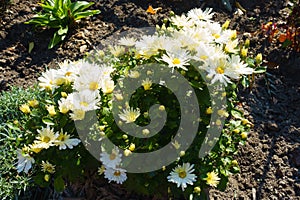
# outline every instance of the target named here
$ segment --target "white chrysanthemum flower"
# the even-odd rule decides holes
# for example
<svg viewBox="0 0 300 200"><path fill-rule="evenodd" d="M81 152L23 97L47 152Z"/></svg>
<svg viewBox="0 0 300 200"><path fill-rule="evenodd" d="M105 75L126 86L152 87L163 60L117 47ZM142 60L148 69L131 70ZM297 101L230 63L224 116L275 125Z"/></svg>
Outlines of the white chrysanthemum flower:
<svg viewBox="0 0 300 200"><path fill-rule="evenodd" d="M135 45L136 48L138 53L146 58L150 58L152 56L157 54L159 49L163 48L161 47L163 46L159 43L164 40L163 39L156 35L144 35L141 40L137 41Z"/></svg>
<svg viewBox="0 0 300 200"><path fill-rule="evenodd" d="M167 178L169 182L172 182L177 184L177 188L181 186L182 190L183 192L187 186L187 184L193 185L193 181L194 183L196 180L196 175L191 173L195 170L193 168L194 164L190 165L190 163L183 163L182 167L181 165L178 166L174 169L173 170Z"/></svg>
<svg viewBox="0 0 300 200"><path fill-rule="evenodd" d="M216 57L216 50L214 46L209 44L203 43L205 42L200 42L196 49L195 48L196 52L197 53L193 56L193 60L194 59L198 61L202 61L204 62L209 59L213 59L214 60L215 55Z"/></svg>
<svg viewBox="0 0 300 200"><path fill-rule="evenodd" d="M83 120L85 117L85 111L81 109L74 109L70 115L71 119L75 121L78 120Z"/></svg>
<svg viewBox="0 0 300 200"><path fill-rule="evenodd" d="M110 52L114 57L118 57L124 54L125 52L125 48L122 46L117 46L119 45L112 46L110 44L108 48Z"/></svg>
<svg viewBox="0 0 300 200"><path fill-rule="evenodd" d="M47 70L48 71L42 73L42 76L38 78L39 82L39 86L40 86L42 90L52 90L56 87L57 87L56 83L56 79L57 79L59 75L58 76L58 71L55 69L51 69Z"/></svg>
<svg viewBox="0 0 300 200"><path fill-rule="evenodd" d="M135 45L136 39L131 37L122 37L121 39L120 37L118 44L119 42L119 46L120 45L131 47Z"/></svg>
<svg viewBox="0 0 300 200"><path fill-rule="evenodd" d="M213 84L218 81L226 86L227 86L227 83L231 83L230 79L229 80L228 76L230 77L233 75L228 69L228 63L225 58L217 60L213 60L209 59L207 62L204 63L204 68L207 72L207 78L211 79L211 83Z"/></svg>
<svg viewBox="0 0 300 200"><path fill-rule="evenodd" d="M58 107L60 112L64 114L65 114L71 110L73 109L73 100L70 100L70 98L60 98L62 99L58 100Z"/></svg>
<svg viewBox="0 0 300 200"><path fill-rule="evenodd" d="M109 154L106 152L102 152L100 155L100 161L102 162L104 166L111 168L115 168L119 166L121 162L121 160L122 154L120 154L118 148L114 148L114 150L113 148L111 154Z"/></svg>
<svg viewBox="0 0 300 200"><path fill-rule="evenodd" d="M131 107L132 108L123 109L122 114L121 112L118 116L122 119L121 120L125 121L125 123L130 123L135 122L135 121L140 115L140 110L138 109L139 108L135 109Z"/></svg>
<svg viewBox="0 0 300 200"><path fill-rule="evenodd" d="M74 81L74 85L73 88L78 91L88 90L95 91L99 90L100 88L101 81L102 75L100 68L98 66L87 63L86 63L82 65L79 72L79 76L76 77Z"/></svg>
<svg viewBox="0 0 300 200"><path fill-rule="evenodd" d="M180 28L186 27L190 27L194 25L193 21L192 21L187 17L184 15L178 16L180 15L176 15L172 17L171 16L171 20L170 18L171 23L175 25Z"/></svg>
<svg viewBox="0 0 300 200"><path fill-rule="evenodd" d="M70 83L74 82L75 79L78 75L80 67L78 66L77 62L71 62L67 60L62 63L59 63L60 68L58 69L58 73L60 77L64 78L65 83Z"/></svg>
<svg viewBox="0 0 300 200"><path fill-rule="evenodd" d="M55 143L56 146L59 146L59 150L66 149L66 148L73 149L73 147L78 145L78 144L82 141L76 138L70 138L70 135L66 133L64 133L61 131Z"/></svg>
<svg viewBox="0 0 300 200"><path fill-rule="evenodd" d="M100 96L98 92L98 91L93 92L89 90L82 90L84 91L76 92L72 93L67 96L69 97L70 95L70 100L71 98L73 102L72 102L74 106L73 106L72 110L78 110L89 111L98 109L98 106L97 106L100 100Z"/></svg>
<svg viewBox="0 0 300 200"><path fill-rule="evenodd" d="M241 74L252 74L254 71L254 69L247 66L247 64L243 63L238 55L232 55L229 61L229 66L228 71L230 71L230 77L234 79L239 79Z"/></svg>
<svg viewBox="0 0 300 200"><path fill-rule="evenodd" d="M17 166L17 172L19 173L23 171L26 173L32 168L32 164L36 162L35 161L34 158L29 155L28 148L27 149L26 147L21 150L19 148L17 151L17 159L18 157Z"/></svg>
<svg viewBox="0 0 300 200"><path fill-rule="evenodd" d="M227 53L232 53L237 54L239 52L238 43L239 45L238 39L232 41L231 40L227 42L224 48L224 51Z"/></svg>
<svg viewBox="0 0 300 200"><path fill-rule="evenodd" d="M56 145L54 144L59 134L56 132L54 132L54 129L50 129L50 127L48 124L46 128L44 126L41 130L37 130L37 131L39 134L34 141L35 144L37 148L48 149L50 147Z"/></svg>
<svg viewBox="0 0 300 200"><path fill-rule="evenodd" d="M211 33L207 28L197 27L192 27L194 28L190 28L186 29L184 34L188 36L193 42L198 44L200 42L210 43L212 42L214 38Z"/></svg>
<svg viewBox="0 0 300 200"><path fill-rule="evenodd" d="M115 87L114 81L109 78L104 78L101 83L101 87L102 91L104 94L108 94L112 93Z"/></svg>
<svg viewBox="0 0 300 200"><path fill-rule="evenodd" d="M214 14L212 11L212 8L207 8L207 9L203 11L203 10L199 8L195 8L191 10L187 13L187 17L191 18L191 20L192 20L196 23L200 20L209 21L211 20Z"/></svg>
<svg viewBox="0 0 300 200"><path fill-rule="evenodd" d="M114 181L119 184L121 184L125 181L127 180L126 170L125 169L117 168L106 168L104 172L104 177L108 179L110 181L108 182Z"/></svg>
<svg viewBox="0 0 300 200"><path fill-rule="evenodd" d="M99 67L101 72L101 77L104 78L110 78L112 72L114 72L114 70L112 66L108 66L103 64L104 65L100 65Z"/></svg>
<svg viewBox="0 0 300 200"><path fill-rule="evenodd" d="M166 54L163 54L161 59L160 60L166 63L167 63L170 68L180 68L187 71L188 69L184 66L188 66L189 65L190 57L189 53L185 50L182 49L182 50L175 52L166 52Z"/></svg>

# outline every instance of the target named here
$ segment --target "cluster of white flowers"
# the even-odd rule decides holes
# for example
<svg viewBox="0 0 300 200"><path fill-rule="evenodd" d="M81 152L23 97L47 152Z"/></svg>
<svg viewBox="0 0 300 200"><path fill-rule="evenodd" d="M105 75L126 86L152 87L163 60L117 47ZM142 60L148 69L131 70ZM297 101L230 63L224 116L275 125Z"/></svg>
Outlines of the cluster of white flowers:
<svg viewBox="0 0 300 200"><path fill-rule="evenodd" d="M59 150L63 150L69 148L69 149L73 149L73 147L78 145L78 144L82 141L76 138L70 138L70 135L66 133L60 132L54 132L54 129L51 129L49 125L45 128L44 126L42 129L36 131L39 133L36 138L37 139L33 141L33 144L30 144L29 147L25 147L21 150L17 151L18 155L17 170L19 173L23 171L27 174L30 168L31 168L33 163L35 162L34 158L30 155L30 151L37 153L44 149L47 149L53 146L58 146Z"/></svg>
<svg viewBox="0 0 300 200"><path fill-rule="evenodd" d="M215 83L217 82L226 85L231 82L230 79L239 79L241 74L252 74L254 70L241 61L239 54L240 50L237 34L235 30L230 30L223 26L223 27L217 22L213 22L211 19L213 15L211 8L204 11L198 8L196 8L189 11L187 15L175 16L171 18L171 23L178 28L168 28L168 34L163 34L147 35L143 36L133 44L134 40L130 43L130 46L134 46L139 55L147 59L149 57L158 55L162 51L164 51L163 55L156 60L163 62L171 68L175 68L187 70L190 65L191 61L198 61L199 65L198 68L206 72L207 78L211 79L211 83ZM127 45L124 41L119 43L123 45Z"/></svg>
<svg viewBox="0 0 300 200"><path fill-rule="evenodd" d="M120 166L122 159L122 154L120 154L118 149L117 148L113 148L111 154L109 154L106 152L102 152L100 155L100 161L102 161L104 168L104 177L108 179L110 181L108 182L114 181L119 184L122 184L127 179L126 170L121 168Z"/></svg>
<svg viewBox="0 0 300 200"><path fill-rule="evenodd" d="M81 60L77 62L69 62L67 61L61 64L59 69L51 69L43 73L39 80L39 85L42 89L54 91L54 90L62 85L67 84L65 85L72 84L73 92L69 94L65 94L58 102L59 110L61 113L65 114L71 111L70 116L73 120L82 120L85 116L85 112L97 109L100 101L99 89L105 94L112 93L115 86L113 81L110 76L114 69L110 66L102 65L98 65L92 64Z"/></svg>

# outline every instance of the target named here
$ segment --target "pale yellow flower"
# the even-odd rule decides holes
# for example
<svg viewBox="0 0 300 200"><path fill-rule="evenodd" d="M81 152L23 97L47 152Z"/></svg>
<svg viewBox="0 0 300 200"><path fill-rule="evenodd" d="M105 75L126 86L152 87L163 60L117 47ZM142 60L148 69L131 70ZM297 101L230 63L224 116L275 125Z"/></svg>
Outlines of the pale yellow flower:
<svg viewBox="0 0 300 200"><path fill-rule="evenodd" d="M23 113L28 114L31 112L30 107L26 104L24 104L19 107L19 108Z"/></svg>
<svg viewBox="0 0 300 200"><path fill-rule="evenodd" d="M150 90L152 85L152 81L148 78L146 78L146 79L142 81L142 85L145 91L146 90Z"/></svg>
<svg viewBox="0 0 300 200"><path fill-rule="evenodd" d="M207 175L207 177L203 179L206 180L207 184L213 187L217 187L218 183L219 185L220 177L219 179L218 174L213 171L212 172L208 172Z"/></svg>
<svg viewBox="0 0 300 200"><path fill-rule="evenodd" d="M30 107L37 107L39 103L39 101L38 101L34 99L35 100L29 100L28 103Z"/></svg>
<svg viewBox="0 0 300 200"><path fill-rule="evenodd" d="M55 173L55 165L52 164L47 161L45 162L46 161L42 161L41 167L43 172L47 172L52 174Z"/></svg>

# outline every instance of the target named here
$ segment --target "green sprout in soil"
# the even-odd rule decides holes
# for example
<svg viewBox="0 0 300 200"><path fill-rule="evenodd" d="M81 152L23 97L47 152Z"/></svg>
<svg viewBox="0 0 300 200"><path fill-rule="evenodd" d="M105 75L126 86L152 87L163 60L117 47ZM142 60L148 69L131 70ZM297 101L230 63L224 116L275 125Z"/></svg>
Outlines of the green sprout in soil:
<svg viewBox="0 0 300 200"><path fill-rule="evenodd" d="M91 2L81 1L71 2L71 0L46 0L39 4L43 10L32 18L32 19L24 24L32 24L36 27L40 26L41 27L45 27L58 29L54 34L48 46L48 50L52 48L60 42L64 40L70 28L74 27L77 21L83 18L95 15L101 12L98 10L85 10L94 4Z"/></svg>

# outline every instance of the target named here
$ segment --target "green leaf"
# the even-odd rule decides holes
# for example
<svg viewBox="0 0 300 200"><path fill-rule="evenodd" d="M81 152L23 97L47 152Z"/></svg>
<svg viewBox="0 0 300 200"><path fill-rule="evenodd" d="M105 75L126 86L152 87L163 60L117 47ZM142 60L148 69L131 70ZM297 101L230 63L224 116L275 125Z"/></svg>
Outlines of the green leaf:
<svg viewBox="0 0 300 200"><path fill-rule="evenodd" d="M32 49L33 51L34 46L34 42L30 42L29 44L28 53L31 53Z"/></svg>
<svg viewBox="0 0 300 200"><path fill-rule="evenodd" d="M267 66L259 66L261 67L257 67L254 72L254 73L258 74L259 73L265 73L267 69Z"/></svg>
<svg viewBox="0 0 300 200"><path fill-rule="evenodd" d="M62 192L64 190L65 186L65 184L63 178L60 176L54 179L54 189L58 192Z"/></svg>
<svg viewBox="0 0 300 200"><path fill-rule="evenodd" d="M238 119L242 119L242 115L241 111L235 110L231 110L231 114L234 118Z"/></svg>
<svg viewBox="0 0 300 200"><path fill-rule="evenodd" d="M50 118L44 117L43 116L42 121L43 123L47 125L55 125L55 124Z"/></svg>
<svg viewBox="0 0 300 200"><path fill-rule="evenodd" d="M62 35L67 34L68 30L68 26L64 27L65 28L62 27L57 31L58 35Z"/></svg>
<svg viewBox="0 0 300 200"><path fill-rule="evenodd" d="M76 12L80 12L86 9L95 3L89 2L91 3L84 1L78 1L76 2L71 3L70 7L71 13L75 14Z"/></svg>
<svg viewBox="0 0 300 200"><path fill-rule="evenodd" d="M283 42L282 47L286 48L284 47L286 47L290 46L292 43L292 41L287 39Z"/></svg>
<svg viewBox="0 0 300 200"><path fill-rule="evenodd" d="M74 15L74 19L76 20L90 16L94 15L95 14L99 14L100 12L100 10L87 10L89 11L79 12L75 14Z"/></svg>
<svg viewBox="0 0 300 200"><path fill-rule="evenodd" d="M58 32L59 31L55 32L53 37L50 42L48 46L48 49L51 49L52 48L64 39L65 35L59 35Z"/></svg>

